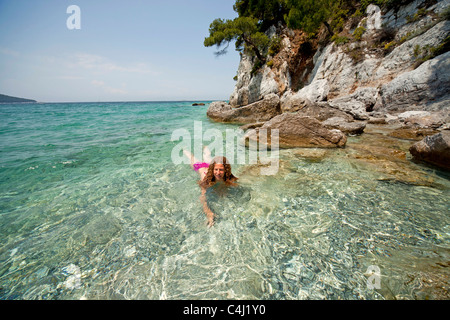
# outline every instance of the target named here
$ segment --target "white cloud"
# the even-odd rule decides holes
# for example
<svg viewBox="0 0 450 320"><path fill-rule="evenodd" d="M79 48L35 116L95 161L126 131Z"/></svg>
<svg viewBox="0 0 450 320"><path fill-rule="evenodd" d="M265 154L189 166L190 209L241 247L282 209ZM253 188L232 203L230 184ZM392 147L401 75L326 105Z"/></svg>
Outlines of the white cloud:
<svg viewBox="0 0 450 320"><path fill-rule="evenodd" d="M93 86L101 87L105 86L105 83L102 81L97 80L93 80L92 82L91 80L91 84L95 85Z"/></svg>
<svg viewBox="0 0 450 320"><path fill-rule="evenodd" d="M143 63L138 63L133 65L125 66L120 65L108 59L108 58L97 55L84 53L79 53L74 56L75 63L74 67L80 67L84 69L92 70L98 72L118 72L135 73L157 75L160 73L153 71L147 64Z"/></svg>
<svg viewBox="0 0 450 320"><path fill-rule="evenodd" d="M125 95L129 93L125 90L120 88L114 88L107 85L106 85L104 81L97 80L93 80L92 82L91 80L91 84L96 87L99 88L103 89L105 93L114 94Z"/></svg>

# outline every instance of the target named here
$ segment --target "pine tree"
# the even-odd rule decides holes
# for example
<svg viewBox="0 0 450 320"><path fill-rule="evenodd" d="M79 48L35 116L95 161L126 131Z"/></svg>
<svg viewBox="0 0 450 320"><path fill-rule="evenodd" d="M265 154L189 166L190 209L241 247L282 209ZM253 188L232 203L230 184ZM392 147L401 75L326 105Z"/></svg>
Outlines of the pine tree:
<svg viewBox="0 0 450 320"><path fill-rule="evenodd" d="M239 17L232 20L215 19L211 24L209 30L209 37L205 38L204 43L205 47L215 46L219 49L222 45L226 45L225 48L216 52L219 55L225 53L231 41L236 40L236 49L239 51L243 51L248 54L256 56L261 62L265 62L264 51L266 50L269 43L269 39L267 35L259 31L258 20L257 18L245 17Z"/></svg>
<svg viewBox="0 0 450 320"><path fill-rule="evenodd" d="M244 17L243 16L256 18L260 21L261 30L264 31L272 25L276 25L279 21L284 22L284 15L286 14L285 1L281 0L236 0L234 7L233 5L234 10L238 13L240 17Z"/></svg>
<svg viewBox="0 0 450 320"><path fill-rule="evenodd" d="M236 49L257 57L260 62L264 63L270 40L264 32L271 26L280 23L292 29L300 29L309 33L313 33L317 31L322 24L325 25L329 33L333 35L333 31L327 20L334 20L339 13L348 11L342 9L351 5L356 0L240 0L236 0L233 8L238 13L239 17L232 20L217 19L212 22L209 29L209 37L205 38L204 43L205 47L217 46L218 50L216 53L218 55L226 53L229 45L232 41L236 40ZM225 48L219 50L224 44ZM378 1L388 1L386 0L375 0Z"/></svg>
<svg viewBox="0 0 450 320"><path fill-rule="evenodd" d="M285 16L285 20L288 27L294 29L300 29L306 32L312 33L317 31L322 23L325 25L330 34L333 33L327 21L335 10L339 1L325 0L286 0L286 6L288 10L288 14Z"/></svg>

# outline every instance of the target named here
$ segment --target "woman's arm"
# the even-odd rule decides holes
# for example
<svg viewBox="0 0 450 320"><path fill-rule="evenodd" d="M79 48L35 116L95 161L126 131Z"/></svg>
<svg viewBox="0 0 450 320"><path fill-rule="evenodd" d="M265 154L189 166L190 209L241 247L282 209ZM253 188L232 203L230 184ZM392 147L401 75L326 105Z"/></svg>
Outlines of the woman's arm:
<svg viewBox="0 0 450 320"><path fill-rule="evenodd" d="M189 159L192 169L194 164L195 163L199 161L190 153L190 152L185 149L183 149L183 152L185 156Z"/></svg>
<svg viewBox="0 0 450 320"><path fill-rule="evenodd" d="M200 200L204 211L207 217L208 222L207 223L207 224L210 228L214 223L214 219L215 215L214 214L209 208L207 205L206 196L206 189L202 187L201 189L201 193Z"/></svg>

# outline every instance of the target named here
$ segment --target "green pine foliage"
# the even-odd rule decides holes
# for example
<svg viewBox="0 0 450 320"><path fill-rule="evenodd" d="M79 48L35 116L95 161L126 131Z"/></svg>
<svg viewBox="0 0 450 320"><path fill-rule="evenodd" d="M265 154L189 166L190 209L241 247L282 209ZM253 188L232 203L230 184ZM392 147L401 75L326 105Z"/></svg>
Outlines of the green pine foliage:
<svg viewBox="0 0 450 320"><path fill-rule="evenodd" d="M286 5L288 12L285 16L286 23L289 28L300 29L308 33L315 33L323 23L327 25L327 21L331 16L336 5L340 1L324 0L286 0Z"/></svg>
<svg viewBox="0 0 450 320"><path fill-rule="evenodd" d="M285 12L286 12L285 1L275 0L236 0L236 1L233 7L240 17L252 17L258 19L261 24L261 28L263 31L272 25L276 25L279 21L283 21Z"/></svg>
<svg viewBox="0 0 450 320"><path fill-rule="evenodd" d="M205 47L216 46L219 48L224 45L227 45L224 49L217 51L216 54L221 54L225 53L231 41L236 40L236 49L239 51L243 51L248 54L256 56L261 61L265 61L264 53L270 41L269 37L259 30L258 19L250 17L239 17L232 20L230 19L225 20L221 19L216 19L211 23L209 31L210 35L204 41Z"/></svg>
<svg viewBox="0 0 450 320"><path fill-rule="evenodd" d="M355 25L364 16L367 6L373 4L386 8L397 8L414 0L281 0L235 0L233 8L238 14L237 18L228 20L216 19L211 23L209 30L209 36L205 38L204 43L206 47L217 46L216 55L225 54L230 44L235 42L236 50L257 58L254 66L261 66L265 64L281 50L281 44L280 39L270 39L266 33L271 26L285 26L291 29L301 30L308 34L308 39L316 37L322 27L326 28L325 41L333 41L337 44L344 44L351 40L345 34L341 34L346 22L352 19ZM356 29L352 35L354 40L360 40L365 30L361 27Z"/></svg>
<svg viewBox="0 0 450 320"><path fill-rule="evenodd" d="M268 37L265 33L269 27L280 23L294 29L302 29L308 32L315 32L319 28L321 24L325 24L331 30L326 20L330 17L335 1L329 0L236 0L233 8L240 16L232 20L215 19L211 24L209 30L209 36L205 38L204 43L205 47L217 46L218 50L216 53L218 55L226 53L229 45L232 41L236 41L236 50L245 52L258 58L261 62L265 62L265 56L268 52L271 45L270 54L276 53L279 49Z"/></svg>

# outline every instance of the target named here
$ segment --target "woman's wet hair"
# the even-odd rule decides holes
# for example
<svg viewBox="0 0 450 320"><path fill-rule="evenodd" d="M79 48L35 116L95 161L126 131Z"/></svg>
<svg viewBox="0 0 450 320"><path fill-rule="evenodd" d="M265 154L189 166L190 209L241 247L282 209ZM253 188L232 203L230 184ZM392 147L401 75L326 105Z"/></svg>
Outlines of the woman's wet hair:
<svg viewBox="0 0 450 320"><path fill-rule="evenodd" d="M209 166L207 171L206 176L203 180L199 182L200 186L207 188L213 185L217 182L214 175L214 168L216 164L223 164L224 166L224 174L223 181L228 185L234 185L234 183L238 178L233 175L231 171L231 166L228 161L226 157L222 156L218 156L214 157Z"/></svg>

